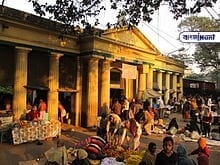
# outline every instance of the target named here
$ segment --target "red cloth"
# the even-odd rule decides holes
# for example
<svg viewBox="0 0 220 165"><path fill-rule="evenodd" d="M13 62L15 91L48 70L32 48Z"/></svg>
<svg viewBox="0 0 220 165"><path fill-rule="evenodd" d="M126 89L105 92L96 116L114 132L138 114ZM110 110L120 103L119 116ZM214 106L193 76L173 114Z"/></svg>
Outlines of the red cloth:
<svg viewBox="0 0 220 165"><path fill-rule="evenodd" d="M29 118L31 121L34 120L38 120L38 119L40 115L39 111L35 110L31 110L28 114Z"/></svg>
<svg viewBox="0 0 220 165"><path fill-rule="evenodd" d="M203 116L203 122L208 123L212 123L213 117L211 111L208 116Z"/></svg>
<svg viewBox="0 0 220 165"><path fill-rule="evenodd" d="M208 147L206 145L203 149L200 147L195 150L191 153L191 155L198 154L198 155L205 154L208 158L210 156L210 152Z"/></svg>
<svg viewBox="0 0 220 165"><path fill-rule="evenodd" d="M200 153L197 158L198 164L199 165L209 165L209 158L206 154Z"/></svg>

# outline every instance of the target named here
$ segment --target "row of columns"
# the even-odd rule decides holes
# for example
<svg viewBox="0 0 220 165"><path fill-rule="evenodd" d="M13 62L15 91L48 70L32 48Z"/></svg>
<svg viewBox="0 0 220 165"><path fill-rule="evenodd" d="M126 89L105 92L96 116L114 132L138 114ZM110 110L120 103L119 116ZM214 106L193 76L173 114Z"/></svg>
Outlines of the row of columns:
<svg viewBox="0 0 220 165"><path fill-rule="evenodd" d="M100 59L93 58L89 59L88 70L88 107L87 122L87 126L90 127L94 126L97 122L98 108L100 108L98 105L98 76L99 78L98 71L98 60ZM107 112L108 108L109 108L110 90L110 61L106 60L102 62L101 73L101 87L100 91L101 91L100 101L102 112ZM138 90L140 91L144 91L147 89L153 89L153 68L147 66L147 70L143 70L143 72L139 74L138 86ZM164 96L165 100L163 101L168 102L170 95L169 91L170 87L170 75L172 74L173 76L173 89L177 90L177 75L171 73L167 72L165 78L166 85L165 83L165 85L168 90L165 91L165 95ZM158 72L157 76L159 88L162 89L162 78L163 80L162 72ZM126 93L131 93L131 91L127 90L131 88L129 87L134 85L130 84L128 80L126 80ZM180 76L180 88L182 85L182 79ZM176 95L176 90L173 96L175 97Z"/></svg>
<svg viewBox="0 0 220 165"><path fill-rule="evenodd" d="M153 68L149 66L147 69L144 66L142 71L143 72L139 74L139 86L138 90L139 92L139 96L141 96L141 92L142 93L148 89L153 89ZM165 91L164 95L164 99L165 103L167 103L170 97L170 77L172 73L173 79L172 78L173 89L176 91L173 93L173 97L179 97L181 96L177 96L177 75L170 72L166 72L165 75L165 86L167 90ZM157 81L160 91L158 92L162 93L163 83L163 71L157 71ZM179 77L179 87L182 87L183 83L183 81L182 77ZM182 91L178 93L182 94L183 91ZM152 103L152 100L149 101ZM182 88L179 89L182 90Z"/></svg>
<svg viewBox="0 0 220 165"><path fill-rule="evenodd" d="M27 85L27 79L28 53L31 52L31 49L23 47L16 47L16 62L15 73L14 90L13 105L14 119L19 120L21 116L25 113L26 109L26 90L25 86ZM88 127L96 125L97 120L98 108L98 59L94 58L90 58L88 66L88 95L87 106L88 104L87 111L87 125ZM50 119L58 119L58 100L59 78L59 58L64 54L56 53L51 53L49 60L49 67L48 88L49 86L47 108ZM101 82L101 105L105 105L106 109L104 110L107 111L109 106L110 90L110 61L104 61L102 65ZM76 88L78 92L76 94L76 111L75 109L76 114L75 121L76 125L80 125L81 121L81 104L80 106L82 93L81 91L82 87L82 70L79 58L77 60L77 84Z"/></svg>
<svg viewBox="0 0 220 165"><path fill-rule="evenodd" d="M101 84L100 93L101 91L100 100L100 107L99 106L99 68L99 59L95 58L90 58L88 61L88 93L87 100L86 123L87 127L95 126L97 121L98 109L101 108L101 112L108 112L110 100L110 61L106 60L102 60L101 75ZM14 88L13 107L14 111L15 119L19 119L26 109L26 89L23 87L27 85L27 70L28 54L31 50L31 49L20 47L16 47L16 64L15 77ZM59 78L59 58L64 54L56 53L51 53L49 63L49 78L48 85L49 89L48 94L48 101L47 103L48 107L48 111L50 119L57 119L58 115L58 100ZM80 126L81 120L81 109L82 87L82 75L83 69L81 64L80 66L80 60L78 57L77 62L77 84L76 88L78 92L76 94L76 111L75 124ZM138 91L144 91L147 89L153 89L153 68L149 67L139 75L138 86ZM161 90L162 88L162 72L158 72L158 84ZM169 89L170 85L170 74L166 72L166 88ZM176 82L177 84L177 79L176 74L173 78L173 88L177 89ZM169 90L167 90L164 97L167 103L169 96ZM128 87L129 83L126 83L126 89L130 88ZM182 82L181 78L180 85Z"/></svg>
<svg viewBox="0 0 220 165"><path fill-rule="evenodd" d="M16 47L16 60L14 85L13 108L14 118L15 120L19 120L21 116L25 113L26 109L26 98L27 92L25 87L27 84L27 76L28 70L27 72L28 60L28 54L33 49L22 47ZM50 56L50 61L49 65L50 65L48 88L49 86L48 99L47 106L48 112L51 119L57 119L58 115L58 110L57 112L58 106L58 98L59 78L59 58L63 55L59 53L51 53Z"/></svg>

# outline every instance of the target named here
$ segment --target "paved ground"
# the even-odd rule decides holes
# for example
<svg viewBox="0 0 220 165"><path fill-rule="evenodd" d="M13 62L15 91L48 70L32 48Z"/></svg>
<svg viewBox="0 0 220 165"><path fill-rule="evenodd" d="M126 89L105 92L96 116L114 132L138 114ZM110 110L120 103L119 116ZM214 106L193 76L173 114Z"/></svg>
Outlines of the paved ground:
<svg viewBox="0 0 220 165"><path fill-rule="evenodd" d="M43 153L52 147L56 146L57 139L52 140L44 141L43 140L43 145L36 145L36 142L31 142L23 144L16 145L4 143L0 145L0 165L17 165L19 161L36 159L40 158L39 164L44 164L42 163L46 160L44 158ZM63 125L62 130L63 130L60 139L62 139L67 147L72 147L80 140L82 140L91 135L95 135L95 131L90 131L86 129L81 128L77 128L73 126L67 125ZM162 148L162 139L167 135L163 134L153 134L149 136L143 135L141 139L141 149L145 149L147 144L152 141L156 143L158 147L157 151L159 152ZM211 153L210 161L210 165L219 165L220 146L209 146ZM177 136L175 138L174 136L175 144L175 149L178 144L183 143L187 146L188 152L189 152L196 148L198 143L194 142L185 142ZM185 123L181 122L180 115L178 114L173 114L177 119L179 122L182 127ZM196 160L196 156L192 156L192 158ZM170 119L172 116L171 114Z"/></svg>

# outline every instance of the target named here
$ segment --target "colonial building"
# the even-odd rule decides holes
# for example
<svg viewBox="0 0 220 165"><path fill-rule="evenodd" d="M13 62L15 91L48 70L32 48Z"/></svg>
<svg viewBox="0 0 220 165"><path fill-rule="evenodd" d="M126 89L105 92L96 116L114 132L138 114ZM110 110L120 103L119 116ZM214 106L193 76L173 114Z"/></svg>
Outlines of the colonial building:
<svg viewBox="0 0 220 165"><path fill-rule="evenodd" d="M34 104L42 97L47 102L49 117L56 120L58 116L58 100L68 98L72 115L72 124L87 127L96 126L97 116L104 112L108 111L111 99L124 95L128 98L138 97L144 100L162 96L166 103L170 97L180 97L182 94L182 78L185 66L182 62L165 56L135 27L130 28L126 27L106 30L86 29L80 34L70 34L66 35L62 32L62 25L52 21L30 14L6 7L1 8L0 19L0 85L3 87L11 88L13 92L12 104L15 119L19 119L26 109L27 102Z"/></svg>

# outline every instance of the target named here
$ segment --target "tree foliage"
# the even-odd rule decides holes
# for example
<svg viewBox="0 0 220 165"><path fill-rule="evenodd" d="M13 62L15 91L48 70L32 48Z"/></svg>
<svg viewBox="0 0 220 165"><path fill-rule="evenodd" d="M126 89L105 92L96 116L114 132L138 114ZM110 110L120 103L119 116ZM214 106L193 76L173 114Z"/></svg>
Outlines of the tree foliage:
<svg viewBox="0 0 220 165"><path fill-rule="evenodd" d="M218 56L219 56L220 50L220 43L198 43L197 42L195 51L193 55L192 54L193 58L198 65L201 71L206 71L206 80L209 76L212 80L215 80L218 84L219 82L219 77L218 79L219 74L219 70L220 60ZM187 18L179 24L179 28L185 31L210 31L219 32L220 30L220 20L218 19L213 19L206 17L200 17L192 16Z"/></svg>
<svg viewBox="0 0 220 165"><path fill-rule="evenodd" d="M177 19L181 17L185 14L195 13L199 13L202 7L213 7L218 0L197 0L193 1L185 0L56 0L54 4L50 4L46 3L41 5L38 0L27 0L32 3L34 8L35 12L41 16L46 16L44 15L49 14L51 18L62 23L72 26L80 25L81 26L87 26L89 22L89 17L94 18L100 15L101 11L106 10L106 4L110 4L111 9L115 9L118 13L117 17L121 20L126 20L126 24L131 25L138 25L141 20L148 22L152 21L152 16L160 7L160 6L165 4L169 6L170 13L173 13L174 19ZM109 27L112 25L116 25L122 23L120 22L112 23L110 22L106 25ZM99 25L99 19L96 19L94 25Z"/></svg>
<svg viewBox="0 0 220 165"><path fill-rule="evenodd" d="M194 58L196 63L200 65L199 66L202 72L203 71L207 70L216 71L217 69L219 60L218 58L218 54L220 51L220 44L218 43L200 43L196 44L196 49L194 54L193 55ZM208 18L209 17L204 17L190 16L192 17L188 17L180 23L178 27L183 30L186 31L186 30L191 31L220 31L220 20Z"/></svg>
<svg viewBox="0 0 220 165"><path fill-rule="evenodd" d="M188 17L178 25L179 28L184 30L187 31L219 31L220 29L219 24L220 26L220 20L218 20L212 19L208 17L202 17L194 16L190 16L192 17Z"/></svg>

